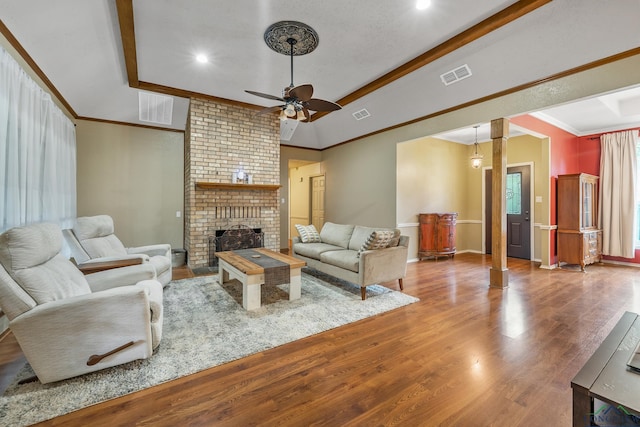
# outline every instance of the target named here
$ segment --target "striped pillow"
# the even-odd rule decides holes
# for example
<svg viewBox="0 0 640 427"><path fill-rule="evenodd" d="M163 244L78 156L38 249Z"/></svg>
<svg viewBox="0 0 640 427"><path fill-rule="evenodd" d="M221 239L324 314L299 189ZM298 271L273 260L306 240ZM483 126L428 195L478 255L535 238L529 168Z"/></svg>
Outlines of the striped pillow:
<svg viewBox="0 0 640 427"><path fill-rule="evenodd" d="M320 235L313 224L308 225L304 225L296 224L295 226L301 238L302 243L320 243L321 241Z"/></svg>
<svg viewBox="0 0 640 427"><path fill-rule="evenodd" d="M367 250L383 249L388 247L395 241L399 240L400 230L378 230L371 233L371 235L367 238L358 252L358 258L361 253Z"/></svg>

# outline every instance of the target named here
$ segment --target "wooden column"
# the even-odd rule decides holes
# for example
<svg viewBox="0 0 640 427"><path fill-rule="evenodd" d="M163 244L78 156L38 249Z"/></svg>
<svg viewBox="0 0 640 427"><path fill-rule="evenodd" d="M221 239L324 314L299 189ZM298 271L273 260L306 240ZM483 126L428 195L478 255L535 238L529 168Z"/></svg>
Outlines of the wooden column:
<svg viewBox="0 0 640 427"><path fill-rule="evenodd" d="M506 231L507 224L506 217L506 201L507 149L506 144L509 131L509 123L508 119L502 118L491 121L492 155L492 265L490 272L490 287L504 288L508 286L508 281Z"/></svg>

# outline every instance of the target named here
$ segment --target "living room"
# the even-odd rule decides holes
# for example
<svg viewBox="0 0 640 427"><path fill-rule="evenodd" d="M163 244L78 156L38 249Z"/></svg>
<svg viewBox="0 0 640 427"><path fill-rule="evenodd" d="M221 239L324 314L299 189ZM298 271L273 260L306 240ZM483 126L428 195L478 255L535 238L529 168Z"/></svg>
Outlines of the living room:
<svg viewBox="0 0 640 427"><path fill-rule="evenodd" d="M512 124L535 135L515 138L529 138L523 144L539 144L540 150L525 159L508 158L507 163L534 162L536 171L535 194L543 199L535 205L531 260L546 269L555 269L557 262L555 239L555 195L552 189L557 175L580 172L597 174L598 155L592 135L574 135L525 114L552 106L640 85L636 71L640 65L640 54L636 48L622 50L611 55L594 58L546 79L528 81L530 85L514 85L503 93L499 91L486 98L470 93L468 101L451 101L452 105L397 125L381 125L380 129L353 137L340 137L329 147L279 144L277 180L281 186L279 194L277 249L287 250L292 233L291 164L309 163L317 165L309 175L323 175L326 184L325 219L332 222L400 228L410 239L409 261L416 261L418 236L417 214L423 211L459 211L457 251L464 257L456 257L456 266L465 261L481 269L486 267L483 224L482 170L469 167L472 146L439 139L438 135L477 124L487 124L495 118L508 117ZM185 200L185 130L134 125L81 113L76 117L68 111L76 127L77 159L77 216L107 213L111 215L124 242L129 246L142 245L151 241L169 243L175 248L191 250L185 242L185 218L187 207ZM456 276L446 265L424 271L425 262L409 266L411 278L409 290L425 301L432 294L421 288L433 271ZM4 31L0 43L45 90L51 90ZM491 143L485 138L479 146L484 155L483 168L491 164ZM311 124L300 123L296 138L313 140ZM257 109L235 105L234 110L252 119ZM640 264L637 249L635 259L615 259L609 260L629 264ZM597 330L599 334L614 325L606 318ZM411 323L411 308L403 315L398 315L395 319ZM229 167L247 166L250 159L238 159L238 164ZM316 122L332 121L332 113ZM619 274L616 266L610 263L597 268L612 267ZM607 303L613 305L615 298L607 296ZM231 180L231 174L224 170L225 179ZM54 99L66 109L54 92ZM514 266L527 269L516 261ZM411 154L422 153L422 159ZM409 173L422 169L418 175Z"/></svg>

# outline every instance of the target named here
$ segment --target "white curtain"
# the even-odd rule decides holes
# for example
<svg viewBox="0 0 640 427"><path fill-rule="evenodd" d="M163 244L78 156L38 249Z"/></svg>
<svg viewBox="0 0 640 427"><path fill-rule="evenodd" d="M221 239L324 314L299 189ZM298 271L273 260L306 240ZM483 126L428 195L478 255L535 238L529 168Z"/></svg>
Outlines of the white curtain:
<svg viewBox="0 0 640 427"><path fill-rule="evenodd" d="M0 46L0 232L13 227L38 222L54 222L63 227L70 227L76 215L76 142L74 125L53 102L49 94L36 84L4 49Z"/></svg>
<svg viewBox="0 0 640 427"><path fill-rule="evenodd" d="M635 210L636 202L635 198L636 190L636 145L638 141L638 130L619 132L601 135L600 187L599 226L603 232L603 254L628 258L634 258L635 232Z"/></svg>

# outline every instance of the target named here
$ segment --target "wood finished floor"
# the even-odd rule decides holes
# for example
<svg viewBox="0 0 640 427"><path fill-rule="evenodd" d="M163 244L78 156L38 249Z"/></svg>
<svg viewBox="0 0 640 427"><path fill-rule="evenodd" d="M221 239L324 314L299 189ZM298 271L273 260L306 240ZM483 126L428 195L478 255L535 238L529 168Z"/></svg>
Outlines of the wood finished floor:
<svg viewBox="0 0 640 427"><path fill-rule="evenodd" d="M420 302L189 376L38 424L44 426L177 426L375 426L569 426L571 422L571 380L626 310L640 313L640 269L609 265L589 265L587 272L539 269L537 263L509 258L510 287L504 290L488 288L490 257L476 254L459 254L453 260L425 261L409 264L404 284L406 293L418 297ZM0 343L0 380L7 383L24 360L11 334ZM177 269L175 278L192 274L186 269Z"/></svg>

